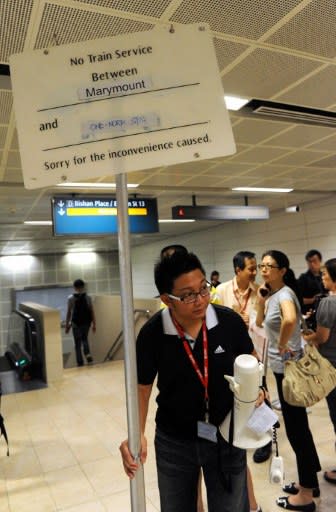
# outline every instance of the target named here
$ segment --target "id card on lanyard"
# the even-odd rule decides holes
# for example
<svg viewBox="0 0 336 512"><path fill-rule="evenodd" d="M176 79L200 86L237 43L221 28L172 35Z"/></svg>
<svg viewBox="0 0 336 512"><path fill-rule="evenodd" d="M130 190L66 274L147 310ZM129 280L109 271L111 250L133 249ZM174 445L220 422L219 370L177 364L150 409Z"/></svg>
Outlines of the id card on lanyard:
<svg viewBox="0 0 336 512"><path fill-rule="evenodd" d="M213 442L217 443L217 427L209 422L209 399L208 390L209 372L208 349L208 340L205 319L202 323L203 347L204 374L203 375L193 355L190 345L186 339L184 332L180 325L172 318L179 337L182 340L184 348L192 365L192 366L196 373L204 388L205 416L204 421L197 421L197 427L198 437L200 437Z"/></svg>

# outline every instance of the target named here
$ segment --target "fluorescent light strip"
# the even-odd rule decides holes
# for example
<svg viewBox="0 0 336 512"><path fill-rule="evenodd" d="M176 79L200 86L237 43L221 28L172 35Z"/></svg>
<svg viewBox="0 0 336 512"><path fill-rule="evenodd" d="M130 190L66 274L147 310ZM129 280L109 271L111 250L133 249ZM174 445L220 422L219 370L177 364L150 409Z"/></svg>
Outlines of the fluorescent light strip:
<svg viewBox="0 0 336 512"><path fill-rule="evenodd" d="M116 183L99 183L71 182L67 182L65 183L57 184L57 187L62 187L67 188L65 187L78 188L116 188ZM127 188L136 188L140 185L138 184L133 184L129 183L131 184L127 184Z"/></svg>
<svg viewBox="0 0 336 512"><path fill-rule="evenodd" d="M224 98L226 105L226 106L228 110L237 111L249 102L249 99L232 96L229 96L225 95Z"/></svg>
<svg viewBox="0 0 336 512"><path fill-rule="evenodd" d="M52 225L52 221L50 220L43 220L39 221L24 221L24 224L31 225L39 225L43 226L43 225L47 226L48 225Z"/></svg>
<svg viewBox="0 0 336 512"><path fill-rule="evenodd" d="M195 222L195 219L159 219L158 222L161 223L181 223L186 222L184 223L191 222Z"/></svg>
<svg viewBox="0 0 336 512"><path fill-rule="evenodd" d="M280 193L288 193L294 190L292 189L294 188L275 188L255 187L236 187L231 189L231 190L236 191L255 192L261 192Z"/></svg>

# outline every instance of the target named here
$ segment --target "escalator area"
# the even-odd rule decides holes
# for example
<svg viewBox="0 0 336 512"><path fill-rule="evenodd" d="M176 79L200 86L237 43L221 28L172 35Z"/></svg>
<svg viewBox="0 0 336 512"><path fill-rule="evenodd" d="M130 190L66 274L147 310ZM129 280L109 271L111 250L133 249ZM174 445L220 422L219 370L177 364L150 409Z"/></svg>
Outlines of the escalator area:
<svg viewBox="0 0 336 512"><path fill-rule="evenodd" d="M7 348L4 356L0 357L0 376L3 394L13 393L38 389L47 385L43 379L43 348L40 343L34 318L30 315L18 310L14 310L11 314L9 321L8 332Z"/></svg>

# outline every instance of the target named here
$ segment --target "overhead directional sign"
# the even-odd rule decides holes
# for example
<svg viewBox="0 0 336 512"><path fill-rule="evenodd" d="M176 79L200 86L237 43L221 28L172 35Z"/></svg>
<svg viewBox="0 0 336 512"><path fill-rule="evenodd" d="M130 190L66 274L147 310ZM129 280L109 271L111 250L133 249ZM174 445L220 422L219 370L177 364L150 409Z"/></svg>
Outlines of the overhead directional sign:
<svg viewBox="0 0 336 512"><path fill-rule="evenodd" d="M180 205L172 207L172 218L177 219L213 220L241 220L248 219L261 220L269 218L269 208L262 206L237 206L231 205L201 206Z"/></svg>
<svg viewBox="0 0 336 512"><path fill-rule="evenodd" d="M118 233L117 214L117 202L115 197L105 196L57 196L52 199L53 232L55 236L104 236ZM153 233L158 231L158 220L157 203L156 199L140 198L134 198L128 200L128 210L130 230L131 233Z"/></svg>
<svg viewBox="0 0 336 512"><path fill-rule="evenodd" d="M34 50L10 56L10 65L24 182L27 188L38 188L63 182L114 174L202 159L224 156L236 152L210 30L206 24L159 27L149 31L54 47L46 50Z"/></svg>

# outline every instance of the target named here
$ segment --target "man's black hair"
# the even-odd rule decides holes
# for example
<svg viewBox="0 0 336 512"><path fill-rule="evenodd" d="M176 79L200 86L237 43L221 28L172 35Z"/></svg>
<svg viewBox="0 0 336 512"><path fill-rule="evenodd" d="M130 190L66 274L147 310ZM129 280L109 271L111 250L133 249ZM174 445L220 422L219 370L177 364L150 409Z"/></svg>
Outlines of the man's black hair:
<svg viewBox="0 0 336 512"><path fill-rule="evenodd" d="M85 282L81 279L76 279L73 283L73 287L77 289L78 288L84 288L85 286Z"/></svg>
<svg viewBox="0 0 336 512"><path fill-rule="evenodd" d="M172 254L176 252L181 252L179 253L187 254L188 252L187 248L185 246L177 244L174 244L166 246L160 250L160 259L161 259Z"/></svg>
<svg viewBox="0 0 336 512"><path fill-rule="evenodd" d="M312 249L308 251L305 256L305 260L308 262L309 259L315 256L318 256L319 260L322 261L322 256L321 252L315 249Z"/></svg>
<svg viewBox="0 0 336 512"><path fill-rule="evenodd" d="M160 295L167 293L171 293L174 287L174 281L183 274L185 274L198 269L205 275L205 271L199 259L195 254L187 252L185 253L177 251L170 256L160 259L156 264L154 268L154 277L156 286Z"/></svg>
<svg viewBox="0 0 336 512"><path fill-rule="evenodd" d="M243 271L246 265L245 259L255 259L256 257L254 253L249 251L239 251L233 258L233 265L235 273L237 273L236 272L237 267Z"/></svg>
<svg viewBox="0 0 336 512"><path fill-rule="evenodd" d="M217 270L213 270L211 273L210 279L211 277L211 279L215 276L219 276L219 272Z"/></svg>

